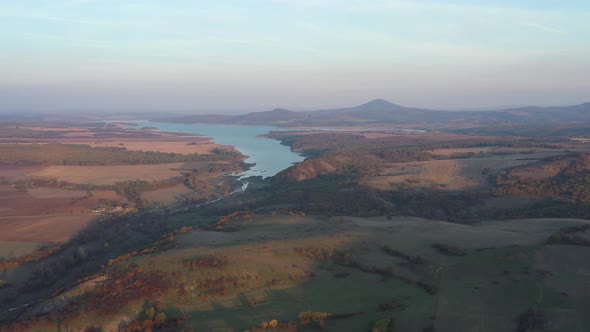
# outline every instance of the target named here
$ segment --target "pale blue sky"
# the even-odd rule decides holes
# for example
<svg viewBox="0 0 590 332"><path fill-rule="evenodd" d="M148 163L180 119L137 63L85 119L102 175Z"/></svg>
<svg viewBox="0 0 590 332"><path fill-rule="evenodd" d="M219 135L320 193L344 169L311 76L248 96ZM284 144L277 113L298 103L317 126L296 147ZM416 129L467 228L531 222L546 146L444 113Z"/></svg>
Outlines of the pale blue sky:
<svg viewBox="0 0 590 332"><path fill-rule="evenodd" d="M0 110L160 110L229 111L264 110L279 106L298 110L353 105L379 97L410 106L446 109L532 104L543 105L563 105L590 101L590 1L529 0L525 1L327 0L248 0L220 1L156 0L0 0Z"/></svg>

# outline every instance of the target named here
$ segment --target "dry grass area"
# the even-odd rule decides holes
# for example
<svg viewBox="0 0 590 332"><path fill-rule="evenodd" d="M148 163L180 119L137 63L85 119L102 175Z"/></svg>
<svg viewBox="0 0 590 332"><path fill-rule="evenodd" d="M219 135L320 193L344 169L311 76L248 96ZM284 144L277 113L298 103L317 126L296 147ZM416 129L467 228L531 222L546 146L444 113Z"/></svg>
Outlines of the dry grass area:
<svg viewBox="0 0 590 332"><path fill-rule="evenodd" d="M468 137L464 135L447 133L439 132L417 132L393 130L394 131L384 131L356 132L368 139L381 139L386 138L400 140L404 140L410 142L413 140L422 141L434 141L438 140L443 141L448 140L452 141L453 140L464 139ZM348 133L355 133L353 130Z"/></svg>
<svg viewBox="0 0 590 332"><path fill-rule="evenodd" d="M469 139L470 138L476 138L476 136L443 132L434 131L424 132L418 132L406 131L402 132L398 131L384 131L386 132L364 133L362 135L376 135L376 138L383 137L389 137L393 138L397 140L407 140L407 142L446 142Z"/></svg>
<svg viewBox="0 0 590 332"><path fill-rule="evenodd" d="M478 155L499 155L520 154L524 156L532 154L544 153L551 154L556 152L556 149L538 148L520 148L498 147L478 147L474 148L464 148L442 149L436 149L431 151L432 154L436 156L447 157L451 157L459 155L465 155L469 154Z"/></svg>
<svg viewBox="0 0 590 332"><path fill-rule="evenodd" d="M151 165L126 165L104 166L50 166L43 168L38 168L32 169L23 174L23 178L34 178L55 179L62 181L78 184L111 185L118 182L138 180L151 181L156 181L169 179L173 177L180 176L182 170L188 170L199 169L208 164L204 162L188 162L184 163L157 164ZM217 173L212 173L210 177L222 175ZM0 169L0 176L3 175Z"/></svg>
<svg viewBox="0 0 590 332"><path fill-rule="evenodd" d="M0 185L0 256L7 257L18 256L29 252L41 243L66 241L100 215L91 211L98 206L105 206L107 212L111 205L132 204L113 190L74 190L45 187L32 187L31 182L24 185L18 182L39 179L63 181L74 184L113 185L118 182L141 180L146 181L158 181L180 176L183 170L210 169L212 162L189 162L148 165L86 166L12 166L0 165L0 180L11 185ZM37 144L55 143L88 145L94 147L115 147L130 150L185 154L210 154L213 149L234 149L214 144L211 139L195 135L158 132L147 129L124 130L124 126L119 125L100 129L79 127L22 127L24 134L28 130L40 132L33 135L0 139L0 143ZM183 185L178 185L173 187L142 193L144 200L167 206L191 194L192 190ZM222 176L225 171L204 172L202 178Z"/></svg>
<svg viewBox="0 0 590 332"><path fill-rule="evenodd" d="M104 141L84 142L73 142L73 144L85 144L94 147L121 147L133 151L153 151L167 153L194 154L210 154L214 148L219 148L220 146L207 139L199 138L195 138L190 140L176 141L156 141L152 142L123 140L116 140L109 142Z"/></svg>
<svg viewBox="0 0 590 332"><path fill-rule="evenodd" d="M27 190L28 194L34 198L38 199L53 198L80 198L86 196L87 192L83 190L70 190L55 188L37 187L35 188L31 188Z"/></svg>
<svg viewBox="0 0 590 332"><path fill-rule="evenodd" d="M96 166L51 166L29 173L29 177L34 177L50 179L56 179L63 181L79 184L109 185L118 182L132 180L164 180L179 175L178 169L185 167L191 167L190 163L175 163L171 164L139 165Z"/></svg>
<svg viewBox="0 0 590 332"><path fill-rule="evenodd" d="M38 138L19 138L19 143L35 143L39 144L51 142L55 143L88 145L94 147L119 147L134 151L152 151L168 153L193 154L210 154L214 148L233 149L233 147L219 145L215 143L209 138L192 134L188 135L180 133L160 132L149 130L136 129L127 131L119 131L126 126L116 125L113 127L115 131L110 137L108 131L93 131L89 128L77 127L21 127L24 129L46 132L58 134L54 137ZM6 138L0 138L0 143L5 142L13 142L13 138L8 137Z"/></svg>
<svg viewBox="0 0 590 332"><path fill-rule="evenodd" d="M169 277L171 288L155 297L151 294L144 295L186 318L185 328L201 331L245 331L272 319L282 322L297 320L298 314L307 310L337 314L358 313L326 321L324 331L368 331L379 318L393 317L397 331L420 332L432 325L438 331L464 331L466 326L475 331L516 331L515 318L534 303L547 312L549 331L585 331L588 321L585 311L588 305L588 271L584 264L589 258L590 251L580 247L544 245L546 238L561 227L585 224L589 221L570 219L537 219L488 222L476 225L463 225L417 218L364 218L342 217L325 218L254 215L253 219L240 224L236 232L221 232L198 230L176 236L175 249L148 255L132 257L107 269L124 268L137 263L144 271L157 271ZM145 298L137 298L115 313L101 316L89 311L67 321L68 327L76 330L92 324L115 328L117 322L138 313ZM108 281L108 277L96 279L55 298L56 304L63 300L63 296L74 297ZM466 253L462 256L449 256L432 248L436 242L459 247ZM403 257L387 254L382 247L386 246L410 257L421 257L422 263L411 264ZM337 250L359 264L348 264L329 257ZM223 263L216 265L196 264L205 258L213 258ZM29 330L48 326L50 320L42 320ZM420 282L434 287L430 293L420 286ZM378 271L394 271L388 278ZM400 304L392 308L382 308L387 303Z"/></svg>
<svg viewBox="0 0 590 332"><path fill-rule="evenodd" d="M450 190L475 190L489 187L488 177L506 168L524 165L534 162L534 155L508 155L490 157L447 160L435 160L422 162L396 163L383 166L379 175L368 180L367 185L376 189L389 190L393 188L409 189L416 188L434 188Z"/></svg>
<svg viewBox="0 0 590 332"><path fill-rule="evenodd" d="M475 148L464 148L442 149L436 149L431 151L432 154L438 156L450 157L458 154L479 153L489 153L495 150L495 148L489 147L479 147Z"/></svg>
<svg viewBox="0 0 590 332"><path fill-rule="evenodd" d="M33 252L39 247L39 243L33 242L6 241L0 241L0 258L7 260L28 254Z"/></svg>
<svg viewBox="0 0 590 332"><path fill-rule="evenodd" d="M0 241L37 243L66 241L82 229L98 215L91 212L93 208L107 200L121 204L127 200L111 190L70 190L55 188L37 187L18 192L13 185L0 186ZM196 162L148 165L92 166L0 166L0 179L12 182L23 180L42 179L62 181L75 184L112 185L118 182L139 180L150 181L164 180L179 176L182 170L199 169L210 163ZM91 136L87 142L81 139L90 133L84 130L74 130L67 133L73 140L59 138L60 143L88 143L95 146L123 146L130 149L183 153L206 153L217 146L207 139L193 137L189 138L181 138L171 134L162 134L167 139L163 141L152 141L144 138L122 141L118 138L97 140ZM146 200L164 205L172 204L176 200L193 192L188 188L182 185L144 193ZM206 176L221 176L220 171ZM15 254L21 253L16 249Z"/></svg>
<svg viewBox="0 0 590 332"><path fill-rule="evenodd" d="M66 127L68 128L60 127L49 127L29 126L20 127L23 129L28 129L38 131L48 131L57 132L78 133L84 133L89 132L87 128L81 127Z"/></svg>
<svg viewBox="0 0 590 332"><path fill-rule="evenodd" d="M53 137L27 138L18 138L19 144L42 144L46 143L79 144L95 147L118 147L136 151L152 151L168 153L191 154L210 154L213 149L233 149L233 147L217 145L211 139L199 136L176 133L159 132L138 129L123 131L124 125L113 125L111 133L107 127L100 131L94 131L90 128L78 127L22 127L23 129L47 132L54 132L60 134ZM26 180L34 178L54 179L79 184L110 185L120 181L137 180L163 180L179 175L178 169L183 167L195 168L196 164L190 163L173 163L175 164L107 166L52 166L48 167L36 166L0 166L0 179L4 178L11 181ZM13 138L5 138L6 141L12 142ZM39 191L37 195L45 195Z"/></svg>
<svg viewBox="0 0 590 332"><path fill-rule="evenodd" d="M82 144L94 147L119 147L134 151L153 151L167 153L194 154L210 154L214 148L232 149L232 147L218 145L214 143L212 139L196 135L187 135L179 133L175 133L146 131L157 137L145 137L139 138L121 137L104 137L96 138L90 135L90 139L81 136L76 136L71 133L63 135L70 138L66 142L73 144ZM75 137L83 138L76 141Z"/></svg>
<svg viewBox="0 0 590 332"><path fill-rule="evenodd" d="M430 188L449 189L451 190L459 188L463 189L479 187L483 184L483 176L473 177L466 174L460 174L464 171L460 161L454 160L439 160L437 161L417 162L407 163L391 164L382 169L379 175L368 180L367 185L376 189L389 190L393 188L408 189L423 187Z"/></svg>
<svg viewBox="0 0 590 332"><path fill-rule="evenodd" d="M0 195L0 241L39 243L52 242L65 242L73 235L86 226L96 215L91 213L92 208L104 199L119 201L124 199L111 190L103 190L91 191L92 196L87 196L85 191L48 188L34 188L26 192L20 192L9 186L3 186Z"/></svg>
<svg viewBox="0 0 590 332"><path fill-rule="evenodd" d="M43 170L46 167L42 166L12 166L0 165L0 179L3 178L13 181L16 181L30 178L31 174L35 173L35 172Z"/></svg>
<svg viewBox="0 0 590 332"><path fill-rule="evenodd" d="M511 174L524 179L539 180L555 176L561 172L565 166L569 164L570 160L561 160L563 161L552 162L548 162L543 164L539 164L528 167L517 169L512 171Z"/></svg>
<svg viewBox="0 0 590 332"><path fill-rule="evenodd" d="M172 187L151 191L147 191L142 193L142 197L147 201L163 205L169 205L177 201L179 201L190 196L194 192L183 184L179 184L179 185Z"/></svg>
<svg viewBox="0 0 590 332"><path fill-rule="evenodd" d="M288 135L292 135L304 137L322 135L321 139L315 140L303 140L297 148L300 150L321 148L322 149L326 147L324 139L331 139L330 136L336 138L340 135L346 134L349 135L354 135L361 138L350 143L355 145L359 144L365 147L385 144L389 146L402 146L426 144L444 142L463 141L478 138L476 136L439 132L411 132L411 131L364 129L361 127L352 127L348 130L341 128L337 131L319 131L311 129L306 131L289 132ZM280 139L281 133L272 133L269 137L275 137ZM347 148L351 146L340 146ZM331 145L330 149L335 148Z"/></svg>
<svg viewBox="0 0 590 332"><path fill-rule="evenodd" d="M35 215L19 217L0 217L0 241L13 241L39 243L60 242L65 242L78 232L86 227L91 220L96 217L88 213L75 215Z"/></svg>

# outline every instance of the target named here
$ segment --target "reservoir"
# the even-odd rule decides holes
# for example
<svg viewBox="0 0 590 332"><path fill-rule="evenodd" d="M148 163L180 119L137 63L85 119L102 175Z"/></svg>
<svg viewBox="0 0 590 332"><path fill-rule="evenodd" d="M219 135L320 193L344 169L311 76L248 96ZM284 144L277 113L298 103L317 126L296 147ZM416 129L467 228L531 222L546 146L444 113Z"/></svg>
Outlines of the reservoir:
<svg viewBox="0 0 590 332"><path fill-rule="evenodd" d="M240 178L246 178L252 176L262 176L263 178L273 176L295 163L303 161L305 158L299 154L291 151L289 146L282 145L279 141L272 139L257 136L273 131L277 131L282 129L271 126L254 126L211 124L193 124L165 123L141 121L136 121L136 125L154 127L160 131L171 132L177 132L195 134L211 138L218 144L232 146L248 157L245 162L255 164L254 166L240 174Z"/></svg>

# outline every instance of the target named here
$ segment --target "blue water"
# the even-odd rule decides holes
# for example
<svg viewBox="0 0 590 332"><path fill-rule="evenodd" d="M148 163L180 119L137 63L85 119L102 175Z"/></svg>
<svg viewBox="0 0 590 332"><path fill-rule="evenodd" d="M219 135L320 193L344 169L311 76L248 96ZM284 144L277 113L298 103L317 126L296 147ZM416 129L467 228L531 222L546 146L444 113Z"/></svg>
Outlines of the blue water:
<svg viewBox="0 0 590 332"><path fill-rule="evenodd" d="M142 121L135 122L140 127L145 126L154 127L161 131L197 134L212 138L216 144L232 146L248 157L245 162L256 164L254 166L239 175L241 179L254 176L270 177L289 167L293 164L304 160L305 158L299 154L291 151L288 146L281 145L279 141L272 139L256 136L273 131L281 130L280 128L269 126L252 126L209 124L190 124L162 123Z"/></svg>

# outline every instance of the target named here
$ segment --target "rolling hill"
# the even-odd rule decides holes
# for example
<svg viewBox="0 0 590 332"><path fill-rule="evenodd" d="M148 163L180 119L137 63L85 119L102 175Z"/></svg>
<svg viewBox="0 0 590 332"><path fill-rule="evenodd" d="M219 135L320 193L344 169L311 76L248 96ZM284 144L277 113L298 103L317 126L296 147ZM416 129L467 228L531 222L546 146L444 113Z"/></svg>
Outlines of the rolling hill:
<svg viewBox="0 0 590 332"><path fill-rule="evenodd" d="M255 112L242 115L222 115L216 114L183 116L153 119L153 121L164 122L195 123L215 123L234 124L296 126L344 126L370 124L411 124L454 123L452 122L479 124L512 124L571 123L590 122L590 102L578 105L559 107L526 107L484 111L441 111L401 106L382 99L377 99L364 104L347 108L298 112L278 108L271 111Z"/></svg>

